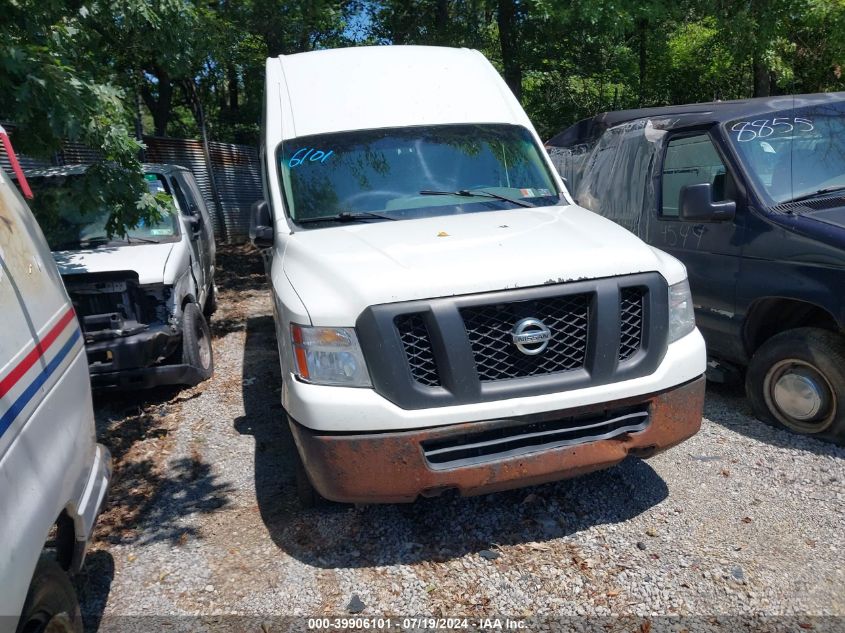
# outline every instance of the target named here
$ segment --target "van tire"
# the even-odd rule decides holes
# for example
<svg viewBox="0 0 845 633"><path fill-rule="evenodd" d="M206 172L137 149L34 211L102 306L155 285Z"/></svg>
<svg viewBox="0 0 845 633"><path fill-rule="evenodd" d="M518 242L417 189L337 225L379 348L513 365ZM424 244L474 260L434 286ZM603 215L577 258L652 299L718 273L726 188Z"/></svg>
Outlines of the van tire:
<svg viewBox="0 0 845 633"><path fill-rule="evenodd" d="M204 316L196 303L191 302L185 305L182 316L183 338L183 362L197 369L203 381L211 377L214 369L212 341L209 327Z"/></svg>
<svg viewBox="0 0 845 633"><path fill-rule="evenodd" d="M26 597L16 633L41 633L50 625L50 631L59 631L63 633L82 633L83 626L79 603L75 591L65 570L53 559L42 556L37 565Z"/></svg>
<svg viewBox="0 0 845 633"><path fill-rule="evenodd" d="M746 376L746 392L756 416L766 423L795 432L845 444L845 337L840 334L817 328L804 327L785 331L770 338L756 351L749 364ZM785 397L791 394L803 394L791 408ZM818 410L810 415L817 402ZM799 409L798 417L792 414Z"/></svg>

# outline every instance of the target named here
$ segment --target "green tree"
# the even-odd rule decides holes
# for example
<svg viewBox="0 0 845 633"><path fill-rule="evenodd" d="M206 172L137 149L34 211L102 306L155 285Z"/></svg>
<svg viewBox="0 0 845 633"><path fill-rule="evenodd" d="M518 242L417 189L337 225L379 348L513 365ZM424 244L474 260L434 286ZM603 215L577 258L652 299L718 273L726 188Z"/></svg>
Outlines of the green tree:
<svg viewBox="0 0 845 633"><path fill-rule="evenodd" d="M123 233L126 227L136 226L140 219L155 219L168 210L167 202L149 195L137 155L142 146L129 131L131 117L125 106L125 94L110 81L112 77L96 62L97 52L87 48L96 37L89 20L91 9L84 5L71 6L57 1L18 0L7 4L0 13L0 119L16 123L15 142L19 151L35 156L47 158L60 149L64 139L82 143L98 151L100 158L86 174L85 190L98 198L94 201L113 210L108 227L113 233Z"/></svg>

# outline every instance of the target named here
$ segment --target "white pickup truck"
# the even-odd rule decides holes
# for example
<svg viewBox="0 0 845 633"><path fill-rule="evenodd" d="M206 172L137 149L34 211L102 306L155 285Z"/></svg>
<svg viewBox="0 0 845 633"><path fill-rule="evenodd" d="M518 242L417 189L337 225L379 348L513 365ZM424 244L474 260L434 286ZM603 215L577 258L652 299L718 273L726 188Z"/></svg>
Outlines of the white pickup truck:
<svg viewBox="0 0 845 633"><path fill-rule="evenodd" d="M215 309L215 242L211 220L193 175L186 168L174 165L145 164L146 184L151 194L164 193L172 197L176 212L153 223L142 223L121 235L109 235L106 226L111 211L86 193L69 198L75 188L84 187L81 177L87 166L75 165L29 171L26 176L35 194L32 207L51 248L83 330L93 387L135 389L169 384L194 385L213 375L213 356L207 319ZM80 198L89 204L79 205Z"/></svg>
<svg viewBox="0 0 845 633"><path fill-rule="evenodd" d="M695 326L685 269L676 259L648 246L622 228L574 204L553 168L529 119L491 64L477 51L442 48L386 46L310 52L267 60L262 150L266 200L253 205L252 241L265 251L271 281L283 382L282 399L302 462L301 498L307 502L315 492L331 500L353 502L405 502L451 490L476 494L564 478L613 465L629 455L648 457L695 434L700 426L704 393L705 347Z"/></svg>

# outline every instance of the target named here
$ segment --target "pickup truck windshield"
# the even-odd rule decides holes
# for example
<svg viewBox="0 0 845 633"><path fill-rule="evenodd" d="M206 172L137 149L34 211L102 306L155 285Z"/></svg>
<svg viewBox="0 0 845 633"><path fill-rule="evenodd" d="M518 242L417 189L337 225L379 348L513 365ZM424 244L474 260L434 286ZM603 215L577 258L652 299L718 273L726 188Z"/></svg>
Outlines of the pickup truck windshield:
<svg viewBox="0 0 845 633"><path fill-rule="evenodd" d="M768 113L729 122L726 126L727 134L739 157L757 185L757 189L768 197L770 203L777 204L824 194L845 187L845 102L830 101L826 103Z"/></svg>
<svg viewBox="0 0 845 633"><path fill-rule="evenodd" d="M141 223L137 227L127 230L127 236L107 235L106 224L110 215L109 208L97 206L96 202L83 208L79 201L88 199L82 190L83 178L78 174L64 175L32 176L28 178L35 198L29 203L50 246L53 251L101 248L106 246L143 244L174 241L179 235L178 220L175 215L169 215L152 224ZM145 176L149 192L155 195L162 192L169 193L162 177L154 173Z"/></svg>
<svg viewBox="0 0 845 633"><path fill-rule="evenodd" d="M319 218L351 218L374 221L515 208L519 206L546 206L560 203L559 193L537 146L528 130L519 126L487 124L483 125L448 125L356 131L295 138L280 145L276 153L288 209L293 221L307 221L309 227L320 226Z"/></svg>

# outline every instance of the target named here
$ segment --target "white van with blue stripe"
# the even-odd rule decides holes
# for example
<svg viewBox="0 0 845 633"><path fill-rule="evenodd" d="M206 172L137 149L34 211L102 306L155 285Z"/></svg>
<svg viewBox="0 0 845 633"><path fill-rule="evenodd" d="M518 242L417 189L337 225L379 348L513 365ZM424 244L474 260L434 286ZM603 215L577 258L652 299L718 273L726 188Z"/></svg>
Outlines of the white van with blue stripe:
<svg viewBox="0 0 845 633"><path fill-rule="evenodd" d="M79 324L47 244L29 208L7 175L0 169L0 536L0 633L36 630L82 631L81 613L68 575L81 568L96 519L107 490L111 473L110 452L96 441L88 366Z"/></svg>

